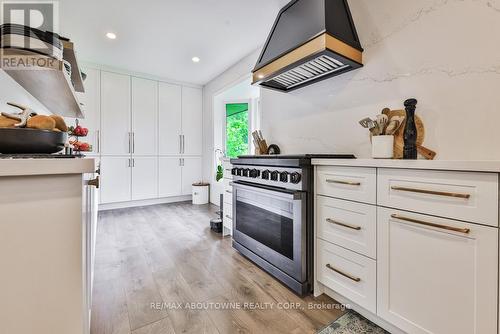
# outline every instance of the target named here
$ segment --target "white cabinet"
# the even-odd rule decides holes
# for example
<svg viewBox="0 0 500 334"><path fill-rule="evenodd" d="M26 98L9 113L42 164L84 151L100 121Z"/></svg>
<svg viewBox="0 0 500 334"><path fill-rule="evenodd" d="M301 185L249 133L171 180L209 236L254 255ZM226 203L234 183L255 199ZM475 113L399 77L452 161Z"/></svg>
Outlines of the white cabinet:
<svg viewBox="0 0 500 334"><path fill-rule="evenodd" d="M132 77L132 100L132 153L136 155L157 155L157 150L158 106L158 82L156 81Z"/></svg>
<svg viewBox="0 0 500 334"><path fill-rule="evenodd" d="M182 176L182 172L181 159L176 157L159 157L159 197L163 198L166 197L180 196L182 189L182 182L181 180Z"/></svg>
<svg viewBox="0 0 500 334"><path fill-rule="evenodd" d="M187 157L182 159L182 195L188 195L192 194L192 183L201 181L202 173L201 158L197 157Z"/></svg>
<svg viewBox="0 0 500 334"><path fill-rule="evenodd" d="M202 124L203 115L202 110L202 90L197 88L183 87L182 90L182 133L183 137L182 148L182 152L186 155L201 156L202 152L202 135L203 131Z"/></svg>
<svg viewBox="0 0 500 334"><path fill-rule="evenodd" d="M158 157L134 157L132 160L132 200L141 200L157 198L158 196Z"/></svg>
<svg viewBox="0 0 500 334"><path fill-rule="evenodd" d="M101 153L107 155L122 155L131 153L131 133L130 94L130 76L102 71L101 74Z"/></svg>
<svg viewBox="0 0 500 334"><path fill-rule="evenodd" d="M378 315L382 318L409 333L458 334L468 334L472 333L493 334L497 332L498 262L498 230L494 228L412 213L383 208L378 208Z"/></svg>
<svg viewBox="0 0 500 334"><path fill-rule="evenodd" d="M100 193L101 203L104 204L121 202L130 201L131 197L131 159L128 157L117 157L103 156L101 159L101 189Z"/></svg>
<svg viewBox="0 0 500 334"><path fill-rule="evenodd" d="M84 83L85 93L77 93L80 103L82 103L85 116L85 118L80 120L80 124L89 130L87 137L81 139L86 142L87 142L93 146L93 151L86 154L89 155L96 155L100 153L100 94L101 90L100 83L100 70L90 69L84 69L84 72L88 75ZM75 118L67 118L68 126L75 124Z"/></svg>
<svg viewBox="0 0 500 334"><path fill-rule="evenodd" d="M177 155L182 153L181 123L182 119L182 88L181 86L159 82L159 151L160 155Z"/></svg>

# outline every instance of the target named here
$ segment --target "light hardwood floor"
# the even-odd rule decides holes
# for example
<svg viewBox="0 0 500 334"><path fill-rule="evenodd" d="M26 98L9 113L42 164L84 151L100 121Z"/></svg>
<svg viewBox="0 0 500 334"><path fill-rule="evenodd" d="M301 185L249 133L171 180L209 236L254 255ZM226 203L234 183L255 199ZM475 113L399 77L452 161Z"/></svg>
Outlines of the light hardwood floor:
<svg viewBox="0 0 500 334"><path fill-rule="evenodd" d="M325 296L300 298L237 252L231 246L230 238L223 239L208 228L209 219L216 216L214 206L194 206L189 203L174 204L100 212L97 237L95 278L92 311L91 334L106 334L235 333L313 333L342 315L343 311L335 308L335 301ZM184 307L194 302L204 302L202 309ZM220 310L221 305L228 302L240 307ZM185 306L180 309L173 307L151 307L152 303L167 303L162 306ZM311 305L324 305L323 309L311 310ZM273 309L255 309L271 305ZM284 307L293 305L295 309L284 309Z"/></svg>

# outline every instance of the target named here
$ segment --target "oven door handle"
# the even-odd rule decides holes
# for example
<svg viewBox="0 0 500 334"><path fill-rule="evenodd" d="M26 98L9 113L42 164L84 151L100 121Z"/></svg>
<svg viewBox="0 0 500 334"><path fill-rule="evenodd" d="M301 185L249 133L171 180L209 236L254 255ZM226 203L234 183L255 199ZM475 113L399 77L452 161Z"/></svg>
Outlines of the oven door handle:
<svg viewBox="0 0 500 334"><path fill-rule="evenodd" d="M241 181L234 181L229 184L234 187L248 190L253 191L257 191L265 194L277 196L291 200L302 200L305 196L307 192L301 191L291 190L266 186L264 185L249 184Z"/></svg>

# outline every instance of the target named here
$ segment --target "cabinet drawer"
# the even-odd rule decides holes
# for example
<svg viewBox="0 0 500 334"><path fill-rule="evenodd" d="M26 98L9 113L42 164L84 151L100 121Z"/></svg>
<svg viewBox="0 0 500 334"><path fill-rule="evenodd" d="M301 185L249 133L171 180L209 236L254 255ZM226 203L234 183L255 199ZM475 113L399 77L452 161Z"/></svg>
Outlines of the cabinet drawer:
<svg viewBox="0 0 500 334"><path fill-rule="evenodd" d="M228 187L230 188L226 188L225 187L223 196L224 198L224 203L227 204L232 205L232 187Z"/></svg>
<svg viewBox="0 0 500 334"><path fill-rule="evenodd" d="M233 205L228 203L224 203L223 211L223 215L224 219L228 219L232 220L233 212Z"/></svg>
<svg viewBox="0 0 500 334"><path fill-rule="evenodd" d="M361 306L374 313L376 312L376 262L373 260L322 240L317 239L317 280L329 288L349 299Z"/></svg>
<svg viewBox="0 0 500 334"><path fill-rule="evenodd" d="M455 219L479 223L492 226L498 226L498 175L489 173L450 172L444 171L401 170L390 169L378 169L378 205Z"/></svg>
<svg viewBox="0 0 500 334"><path fill-rule="evenodd" d="M369 257L376 259L376 207L371 205L330 198L321 196L317 196L317 237Z"/></svg>
<svg viewBox="0 0 500 334"><path fill-rule="evenodd" d="M370 168L336 167L328 166L317 166L316 181L317 193L321 195L345 199L372 204L376 204L376 168Z"/></svg>
<svg viewBox="0 0 500 334"><path fill-rule="evenodd" d="M223 172L223 176L225 180L228 179L226 180L231 180L233 179L233 175L231 173L231 167L224 167Z"/></svg>

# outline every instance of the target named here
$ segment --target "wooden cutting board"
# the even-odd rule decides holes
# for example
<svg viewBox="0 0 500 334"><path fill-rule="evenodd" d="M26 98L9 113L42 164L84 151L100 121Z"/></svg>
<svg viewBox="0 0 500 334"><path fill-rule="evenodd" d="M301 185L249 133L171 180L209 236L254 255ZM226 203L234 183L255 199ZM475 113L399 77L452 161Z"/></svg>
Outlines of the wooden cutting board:
<svg viewBox="0 0 500 334"><path fill-rule="evenodd" d="M403 159L404 141L404 134L405 126L404 123L394 135L394 159ZM423 122L420 117L416 114L415 120L417 131L417 145L422 145L424 141L425 137L425 130ZM405 117L407 113L403 110L390 110L387 114L390 118L394 116L401 116Z"/></svg>

